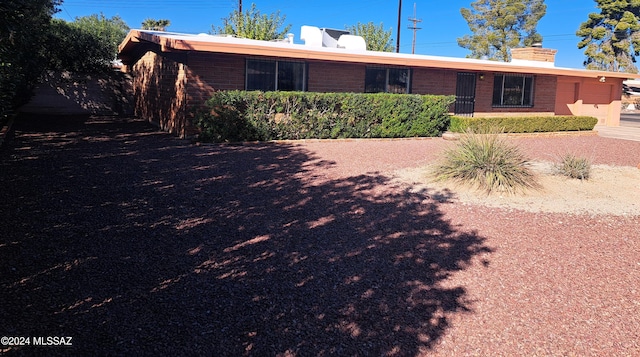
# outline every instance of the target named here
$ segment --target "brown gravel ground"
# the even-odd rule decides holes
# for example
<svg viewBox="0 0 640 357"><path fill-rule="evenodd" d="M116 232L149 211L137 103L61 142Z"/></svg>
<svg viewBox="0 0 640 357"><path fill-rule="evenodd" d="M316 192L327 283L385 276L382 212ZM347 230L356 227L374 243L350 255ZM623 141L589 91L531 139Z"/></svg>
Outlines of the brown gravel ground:
<svg viewBox="0 0 640 357"><path fill-rule="evenodd" d="M138 120L103 118L31 118L19 119L0 153L0 336L73 336L73 347L0 346L8 355L159 355L182 354L229 356L373 356L380 355L403 356L636 356L640 355L640 216L540 213L457 203L442 192L418 191L393 179L394 171L429 164L451 143L438 139L416 140L322 141L264 144L197 146L162 133ZM549 160L549 156L572 150L590 155L597 164L636 166L640 161L640 143L596 137L513 139L534 159Z"/></svg>

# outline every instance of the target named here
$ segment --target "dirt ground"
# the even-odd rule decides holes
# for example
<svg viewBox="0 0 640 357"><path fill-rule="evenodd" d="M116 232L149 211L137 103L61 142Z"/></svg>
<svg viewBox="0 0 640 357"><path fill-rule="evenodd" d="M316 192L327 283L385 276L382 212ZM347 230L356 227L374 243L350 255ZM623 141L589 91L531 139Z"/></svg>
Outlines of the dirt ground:
<svg viewBox="0 0 640 357"><path fill-rule="evenodd" d="M640 218L634 205L618 205L623 199L637 203L640 142L598 137L541 137L512 139L533 162L548 161L566 152L585 154L597 165L592 180L584 182L544 176L546 191L525 196L523 206L544 202L539 212L467 203L464 192L433 189L421 174L453 143L441 139L304 141L234 145L197 145L171 136L135 118L59 118L37 117L17 119L12 134L0 149L0 337L72 336L72 346L22 346L16 338L0 343L1 355L93 356L116 355L313 356L640 356ZM592 193L604 193L587 214L563 213L587 202ZM562 213L546 212L552 199L569 200ZM621 177L631 173L636 179L623 187ZM611 203L613 214L599 214ZM601 174L599 165L616 166ZM599 174L614 184L607 189ZM492 196L488 201L516 200Z"/></svg>
<svg viewBox="0 0 640 357"><path fill-rule="evenodd" d="M482 191L455 183L438 181L433 178L431 166L398 170L396 173L400 181L415 185L417 189L429 188L444 192L455 201L465 204L483 205L492 207L520 209L531 212L567 213L580 214L640 215L640 169L626 166L593 165L590 179L585 180L573 179L557 174L554 170L553 163L549 162L538 161L532 163L531 168L537 174L541 189L513 195L499 193L488 195Z"/></svg>

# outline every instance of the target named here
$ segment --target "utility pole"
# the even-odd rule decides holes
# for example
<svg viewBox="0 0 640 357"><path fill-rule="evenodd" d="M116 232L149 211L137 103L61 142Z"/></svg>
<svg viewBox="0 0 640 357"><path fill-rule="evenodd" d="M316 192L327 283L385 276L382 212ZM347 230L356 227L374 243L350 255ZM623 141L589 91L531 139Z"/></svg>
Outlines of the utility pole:
<svg viewBox="0 0 640 357"><path fill-rule="evenodd" d="M400 49L400 40L401 20L401 16L402 0L399 0L398 13L397 33L396 53L399 53Z"/></svg>
<svg viewBox="0 0 640 357"><path fill-rule="evenodd" d="M238 11L241 15L242 11L242 0L238 0Z"/></svg>
<svg viewBox="0 0 640 357"><path fill-rule="evenodd" d="M415 54L416 33L416 31L422 28L417 27L417 23L422 22L422 20L416 18L416 3L414 3L414 13L413 18L408 18L410 19L408 20L413 22L413 26L408 27L408 28L413 30L412 53L413 54Z"/></svg>

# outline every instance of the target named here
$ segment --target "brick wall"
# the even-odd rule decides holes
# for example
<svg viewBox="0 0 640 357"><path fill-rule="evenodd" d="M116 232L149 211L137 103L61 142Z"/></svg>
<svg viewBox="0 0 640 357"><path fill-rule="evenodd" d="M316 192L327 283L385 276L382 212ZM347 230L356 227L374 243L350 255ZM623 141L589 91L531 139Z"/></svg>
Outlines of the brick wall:
<svg viewBox="0 0 640 357"><path fill-rule="evenodd" d="M30 113L38 113L62 115L96 114L101 115L131 115L133 111L132 79L129 74L120 72L112 72L104 74L87 75L65 72L51 72L44 73L40 82L34 91L34 95L26 104L19 108L19 112Z"/></svg>
<svg viewBox="0 0 640 357"><path fill-rule="evenodd" d="M526 115L536 113L553 115L555 108L557 78L554 76L536 75L534 79L534 106L530 108L494 108L492 105L493 98L494 73L486 73L481 81L478 77L476 88L476 103L475 108L476 116L485 116L498 113L502 114L521 115Z"/></svg>
<svg viewBox="0 0 640 357"><path fill-rule="evenodd" d="M412 93L417 94L455 95L456 89L456 83L457 71L449 70L427 69L419 68L413 70L412 81Z"/></svg>
<svg viewBox="0 0 640 357"><path fill-rule="evenodd" d="M336 63L320 62L310 62L308 66L308 91L315 92L364 92L364 87L366 66L362 64Z"/></svg>
<svg viewBox="0 0 640 357"><path fill-rule="evenodd" d="M178 61L183 61L181 57L160 56L154 52L149 51L136 62L131 68L134 84L135 114L143 118L159 125L162 129L182 137L186 136L192 131L186 120L186 66Z"/></svg>
<svg viewBox="0 0 640 357"><path fill-rule="evenodd" d="M161 56L151 50L131 67L134 78L135 109L137 115L159 124L164 129L182 136L196 133L191 123L193 110L200 108L215 90L243 90L245 86L245 56L239 55L212 53L165 53ZM555 109L557 80L555 76L535 75L534 108L493 108L492 102L494 74L490 73L483 73L483 79L478 78L476 86L475 116L504 115L553 114ZM335 63L320 61L308 61L308 90L314 92L364 92L366 64ZM412 73L412 93L421 94L454 95L456 91L457 70L415 68Z"/></svg>
<svg viewBox="0 0 640 357"><path fill-rule="evenodd" d="M211 53L190 53L187 60L188 72L187 98L189 107L194 108L203 105L206 100L210 98L213 92L219 90L243 90L245 87L245 56L235 55Z"/></svg>
<svg viewBox="0 0 640 357"><path fill-rule="evenodd" d="M510 50L513 60L519 60L534 61L543 62L554 63L557 50L553 49L542 48L534 47L528 47L524 48L514 48Z"/></svg>

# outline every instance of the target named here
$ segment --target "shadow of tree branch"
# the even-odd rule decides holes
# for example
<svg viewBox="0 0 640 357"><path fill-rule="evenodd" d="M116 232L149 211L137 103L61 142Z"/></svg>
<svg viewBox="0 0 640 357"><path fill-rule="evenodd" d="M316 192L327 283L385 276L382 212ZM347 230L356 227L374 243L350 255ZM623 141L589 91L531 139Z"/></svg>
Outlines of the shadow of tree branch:
<svg viewBox="0 0 640 357"><path fill-rule="evenodd" d="M477 234L451 225L429 192L414 193L379 174L358 175L344 179L323 178L322 172L335 165L294 144L268 144L204 146L198 147L157 132L142 121L94 118L84 122L60 122L55 128L44 125L39 117L16 124L16 138L0 152L0 184L8 189L0 190L0 228L10 233L0 240L0 281L6 306L0 310L5 335L74 335L74 352L119 354L134 351L172 353L188 350L217 355L414 355L433 346L448 328L450 315L474 311L463 286L453 286L446 279L492 251Z"/></svg>

